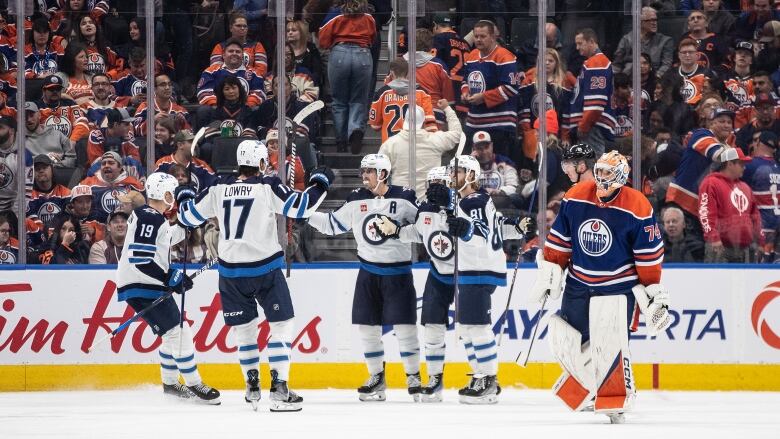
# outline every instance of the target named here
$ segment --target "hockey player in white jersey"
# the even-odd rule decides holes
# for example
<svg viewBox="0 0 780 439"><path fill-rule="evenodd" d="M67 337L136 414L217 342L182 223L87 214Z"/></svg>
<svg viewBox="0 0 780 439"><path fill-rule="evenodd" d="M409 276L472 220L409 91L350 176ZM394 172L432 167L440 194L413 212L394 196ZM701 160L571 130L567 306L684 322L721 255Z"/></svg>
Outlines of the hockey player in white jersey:
<svg viewBox="0 0 780 439"><path fill-rule="evenodd" d="M328 188L335 176L327 167L313 170L309 179L310 186L303 192L296 191L285 185L276 177L261 177L269 163L267 148L256 140L247 140L240 143L237 150L238 177L225 177L195 198L191 190L181 190L176 195L181 207L177 217L186 227L197 227L209 218L216 217L221 231L218 245L219 263L219 288L225 323L232 328L238 347L239 361L247 387L245 399L256 409L260 394L257 303L262 307L271 329L268 356L271 373L270 400L270 411L300 411L303 399L288 388L294 311L287 284L281 270L284 266L284 257L277 235L276 213L292 218L305 218L312 214L324 199Z"/></svg>
<svg viewBox="0 0 780 439"><path fill-rule="evenodd" d="M119 301L125 301L137 312L145 308L171 288L180 293L192 289L193 281L180 270L170 268L170 247L185 238L185 230L177 224L171 224L163 215L174 206L176 188L179 184L175 177L164 173L154 172L147 178L145 187L149 203L134 209L128 219L127 239L117 269L117 292ZM173 298L169 297L142 316L154 333L163 339L159 351L164 394L216 405L220 404L220 392L202 382L194 357L195 350L189 323L179 327L180 311ZM184 378L185 386L178 383L179 373Z"/></svg>
<svg viewBox="0 0 780 439"><path fill-rule="evenodd" d="M497 349L491 322L491 296L497 286L506 286L506 261L503 249L503 217L497 212L489 195L479 187L480 165L474 157L462 154L450 162L450 175L453 186L460 196L455 215L447 219L448 233L458 239L458 274L459 292L456 305L457 332L464 345L474 373L469 384L459 391L460 402L468 404L492 404L498 402L497 396L500 391L496 378L498 368ZM451 202L451 191L442 187L427 192L428 201L440 205L446 205Z"/></svg>
<svg viewBox="0 0 780 439"><path fill-rule="evenodd" d="M352 323L358 326L369 377L365 384L358 389L360 401L384 401L386 385L384 366L384 348L382 340L382 325L393 325L399 343L400 353L407 379L408 391L417 402L421 391L421 383L419 371L419 343L416 324L416 295L413 283L410 245L382 236L378 231L377 223L383 214L404 225L414 222L417 209L414 190L388 184L391 168L390 158L382 154L368 154L361 160L361 175L364 187L354 190L339 209L331 213L314 213L309 219L309 224L326 235L336 235L353 230L360 265L355 288L352 311Z"/></svg>
<svg viewBox="0 0 780 439"><path fill-rule="evenodd" d="M414 242L423 243L430 258L430 267L424 290L421 320L424 330L425 357L429 376L427 385L422 388L422 402L442 402L443 374L445 355L445 336L448 323L449 310L454 300L454 261L454 240L449 232L447 223L448 215L452 215L454 204L439 205L426 199L421 203L414 223L403 227L388 217L382 216L379 226L380 232L386 236L399 239L403 242ZM450 186L451 180L447 166L433 167L427 174L427 192L434 194ZM517 234L521 237L534 236L535 231L532 220L529 216L527 221L514 221L512 226L504 225L504 233ZM470 355L469 362L476 362L476 356Z"/></svg>

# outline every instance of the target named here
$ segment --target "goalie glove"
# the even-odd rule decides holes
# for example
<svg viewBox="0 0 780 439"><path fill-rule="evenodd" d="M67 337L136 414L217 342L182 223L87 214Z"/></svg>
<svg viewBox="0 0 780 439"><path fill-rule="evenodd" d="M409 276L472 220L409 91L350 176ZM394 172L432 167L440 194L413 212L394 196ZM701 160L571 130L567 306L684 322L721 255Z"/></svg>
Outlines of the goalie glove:
<svg viewBox="0 0 780 439"><path fill-rule="evenodd" d="M537 271L537 277L535 282L530 291L529 296L532 301L542 302L546 294L549 294L549 298L554 300L560 297L562 291L563 271L559 265L555 263L546 261L544 258L543 252L540 248L536 255Z"/></svg>
<svg viewBox="0 0 780 439"><path fill-rule="evenodd" d="M390 218L386 216L382 215L376 223L376 232L380 237L385 238L398 238L400 229L399 223Z"/></svg>
<svg viewBox="0 0 780 439"><path fill-rule="evenodd" d="M637 303L645 317L646 326L648 335L655 336L668 328L673 323L673 319L668 310L670 303L670 294L661 284L653 284L646 287L640 284L638 284L631 289L637 301Z"/></svg>

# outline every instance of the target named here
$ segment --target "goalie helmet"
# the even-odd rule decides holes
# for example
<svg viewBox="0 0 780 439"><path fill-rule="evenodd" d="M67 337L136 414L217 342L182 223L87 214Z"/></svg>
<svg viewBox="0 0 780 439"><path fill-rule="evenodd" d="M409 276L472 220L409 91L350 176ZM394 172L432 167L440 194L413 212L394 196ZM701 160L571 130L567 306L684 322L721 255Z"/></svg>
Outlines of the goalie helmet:
<svg viewBox="0 0 780 439"><path fill-rule="evenodd" d="M169 174L161 172L155 172L150 174L145 183L145 188L147 196L150 199L165 201L165 193L170 192L173 198L176 189L179 185L178 181L176 178Z"/></svg>
<svg viewBox="0 0 780 439"><path fill-rule="evenodd" d="M606 191L619 188L626 184L629 176L630 170L627 159L617 151L613 150L604 154L599 158L594 167L594 175L598 189Z"/></svg>
<svg viewBox="0 0 780 439"><path fill-rule="evenodd" d="M236 153L237 165L240 166L247 166L261 168L260 163L262 162L266 164L268 163L268 152L266 146L258 140L243 140L238 146Z"/></svg>
<svg viewBox="0 0 780 439"><path fill-rule="evenodd" d="M438 166L430 169L427 175L426 182L429 184L435 182L442 182L446 186L450 186L451 180L449 173L448 168L444 166Z"/></svg>
<svg viewBox="0 0 780 439"><path fill-rule="evenodd" d="M388 156L384 154L368 154L361 159L360 169L375 169L377 173L378 179L381 175L381 171L383 170L387 171L387 175L388 177L392 169L390 160ZM385 180L380 178L380 181Z"/></svg>

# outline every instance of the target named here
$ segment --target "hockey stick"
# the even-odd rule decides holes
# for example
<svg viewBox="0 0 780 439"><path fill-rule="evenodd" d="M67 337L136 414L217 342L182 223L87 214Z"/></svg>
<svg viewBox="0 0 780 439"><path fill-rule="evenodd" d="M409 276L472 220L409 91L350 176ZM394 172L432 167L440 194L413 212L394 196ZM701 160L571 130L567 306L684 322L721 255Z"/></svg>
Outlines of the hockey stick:
<svg viewBox="0 0 780 439"><path fill-rule="evenodd" d="M318 111L324 107L324 103L320 100L317 100L310 103L305 107L300 110L293 118L293 122L297 125L300 125L306 117L317 111Z"/></svg>
<svg viewBox="0 0 780 439"><path fill-rule="evenodd" d="M458 146L456 151L455 156L456 157L462 154L463 148L464 150L465 144L467 139L465 133L461 132Z"/></svg>
<svg viewBox="0 0 780 439"><path fill-rule="evenodd" d="M530 356L531 351L534 345L538 329L544 316L546 305L547 300L549 297L549 290L544 296L543 302L539 313L539 317L535 325L533 333L531 339L529 347L525 353L525 357L522 363L520 364L520 358L523 354L522 350L516 358L515 362L521 365L522 367L526 367Z"/></svg>
<svg viewBox="0 0 780 439"><path fill-rule="evenodd" d="M459 264L458 251L458 243L459 239L456 235L453 239L453 249L454 255L453 266L453 280L454 290L455 312L455 323L458 323L459 313L458 299L459 293L459 281L458 268ZM455 188L453 216L457 219L459 204L459 189ZM454 158L455 185L457 186L458 182L457 180L458 170L458 154ZM462 135L461 140L465 139L465 135ZM464 182L466 177L466 173L464 173Z"/></svg>
<svg viewBox="0 0 780 439"><path fill-rule="evenodd" d="M518 251L517 257L515 261L514 271L506 304L505 309L500 318L498 327L501 331L499 336L498 345L500 347L504 332L501 330L508 312L519 267L520 260L522 256L522 251ZM540 156L537 177L531 197L529 205L529 214L533 213L535 197L538 189L539 177L540 174L544 156L541 142L539 142L539 152Z"/></svg>
<svg viewBox="0 0 780 439"><path fill-rule="evenodd" d="M196 158L196 151L198 143L203 137L204 136L206 131L206 127L201 127L195 135L192 141L191 148L191 155Z"/></svg>
<svg viewBox="0 0 780 439"><path fill-rule="evenodd" d="M130 324L131 324L144 315L150 310L155 307L168 298L172 296L175 292L171 290L157 298L149 305L135 314L110 333L106 335L96 342L91 345L87 350L89 354L94 348L128 328ZM191 276L191 280L195 278L212 267L217 264L218 260L217 257L209 260Z"/></svg>
<svg viewBox="0 0 780 439"><path fill-rule="evenodd" d="M188 258L188 250L189 244L190 230L185 229L184 256L182 270L184 278L187 274L186 270L186 266ZM180 330L180 334L183 330L185 307L185 297L186 291L182 291L181 295L180 318L179 326ZM182 339L181 334L179 337L179 356L181 359L182 343Z"/></svg>

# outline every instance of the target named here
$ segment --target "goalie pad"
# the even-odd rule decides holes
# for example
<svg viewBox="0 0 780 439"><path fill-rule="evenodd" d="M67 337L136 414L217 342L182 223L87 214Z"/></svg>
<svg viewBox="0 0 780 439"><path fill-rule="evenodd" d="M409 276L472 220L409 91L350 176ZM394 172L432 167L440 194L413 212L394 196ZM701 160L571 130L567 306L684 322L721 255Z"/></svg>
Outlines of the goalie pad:
<svg viewBox="0 0 780 439"><path fill-rule="evenodd" d="M616 295L591 297L589 308L589 322L591 351L596 387L595 411L608 413L625 412L631 408L635 395L635 386L628 344L627 297L621 294Z"/></svg>
<svg viewBox="0 0 780 439"><path fill-rule="evenodd" d="M636 299L637 304L645 317L645 322L648 336L654 337L668 328L673 323L673 319L668 310L670 300L669 293L659 284L653 284L646 287L640 284L632 287L632 292Z"/></svg>
<svg viewBox="0 0 780 439"><path fill-rule="evenodd" d="M553 393L559 398L573 411L580 411L588 405L595 395L594 373L591 361L590 346L587 342L583 348L581 333L571 326L559 315L555 314L550 319L548 325L550 349L564 371L561 376L553 387Z"/></svg>

